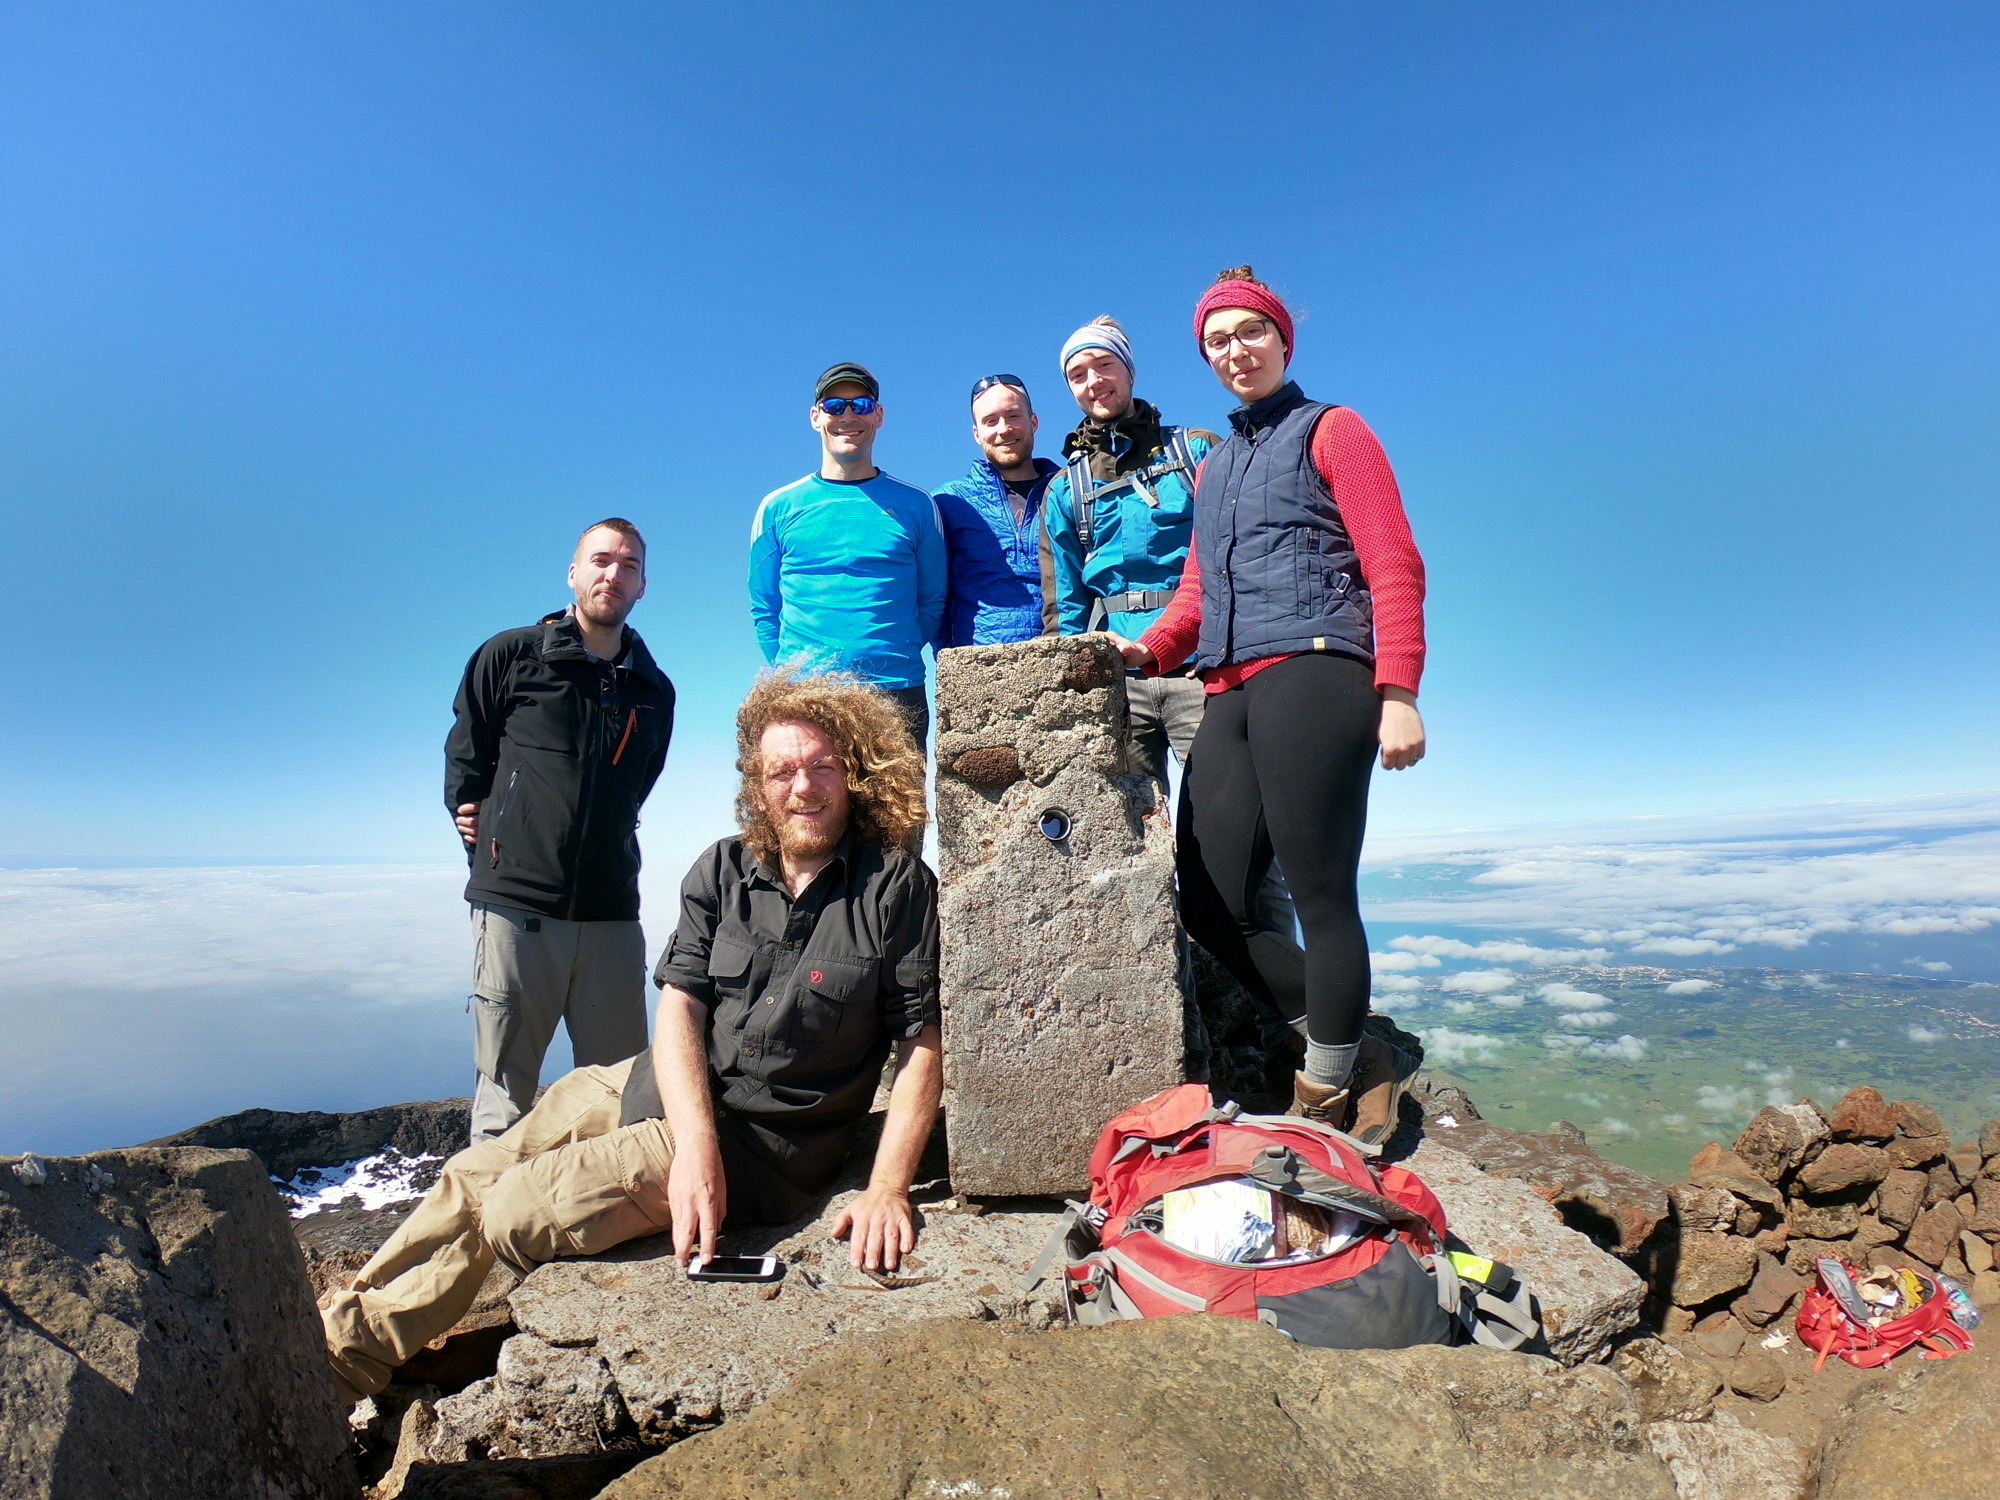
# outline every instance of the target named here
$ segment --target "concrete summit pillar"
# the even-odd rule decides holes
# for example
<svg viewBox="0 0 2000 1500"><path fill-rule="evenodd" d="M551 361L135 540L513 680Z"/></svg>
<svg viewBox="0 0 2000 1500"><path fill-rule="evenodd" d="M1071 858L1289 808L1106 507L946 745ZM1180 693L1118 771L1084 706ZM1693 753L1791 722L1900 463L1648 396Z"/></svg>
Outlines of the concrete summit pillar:
<svg viewBox="0 0 2000 1500"><path fill-rule="evenodd" d="M1099 1131L1114 1114L1183 1078L1188 1012L1173 880L1173 837L1163 799L1151 778L1127 770L1125 677L1116 652L1102 634L948 650L938 655L936 801L940 851L945 1105L954 1189L973 1196L1077 1194L1088 1185L1088 1158Z"/></svg>

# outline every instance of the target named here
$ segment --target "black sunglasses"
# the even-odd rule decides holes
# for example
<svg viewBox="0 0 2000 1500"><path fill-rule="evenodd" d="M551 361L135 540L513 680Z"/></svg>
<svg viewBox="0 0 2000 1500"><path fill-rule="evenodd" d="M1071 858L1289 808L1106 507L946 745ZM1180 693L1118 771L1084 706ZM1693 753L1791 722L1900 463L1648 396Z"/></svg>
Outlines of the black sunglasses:
<svg viewBox="0 0 2000 1500"><path fill-rule="evenodd" d="M1026 396L1027 388L1020 376L1002 373L983 376L972 385L970 399L976 401L981 394L997 386L1004 386L1017 391Z"/></svg>

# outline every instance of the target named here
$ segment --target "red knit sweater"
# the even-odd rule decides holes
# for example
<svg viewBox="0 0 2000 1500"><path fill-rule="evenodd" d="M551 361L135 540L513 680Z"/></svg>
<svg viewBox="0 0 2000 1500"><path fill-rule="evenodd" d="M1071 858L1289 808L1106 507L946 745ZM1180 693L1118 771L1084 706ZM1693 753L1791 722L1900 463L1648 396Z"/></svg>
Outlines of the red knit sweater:
<svg viewBox="0 0 2000 1500"><path fill-rule="evenodd" d="M1338 406L1322 415L1312 435L1312 457L1335 499L1373 600L1376 685L1418 691L1426 653L1423 615L1425 569L1411 533L1391 466L1376 436L1353 410ZM1201 580L1196 549L1192 541L1176 596L1141 640L1160 663L1180 663L1194 653L1201 620ZM1208 693L1220 692L1237 685L1285 656L1276 656L1210 669L1202 674Z"/></svg>

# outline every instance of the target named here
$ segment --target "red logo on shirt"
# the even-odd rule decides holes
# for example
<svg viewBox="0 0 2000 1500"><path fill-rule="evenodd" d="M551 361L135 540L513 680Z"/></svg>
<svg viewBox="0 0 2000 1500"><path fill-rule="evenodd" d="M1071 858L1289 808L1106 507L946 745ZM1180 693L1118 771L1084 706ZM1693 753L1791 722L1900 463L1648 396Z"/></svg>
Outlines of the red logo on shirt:
<svg viewBox="0 0 2000 1500"><path fill-rule="evenodd" d="M817 984L823 982L824 977L822 971L816 969L810 972L810 979L812 983Z"/></svg>

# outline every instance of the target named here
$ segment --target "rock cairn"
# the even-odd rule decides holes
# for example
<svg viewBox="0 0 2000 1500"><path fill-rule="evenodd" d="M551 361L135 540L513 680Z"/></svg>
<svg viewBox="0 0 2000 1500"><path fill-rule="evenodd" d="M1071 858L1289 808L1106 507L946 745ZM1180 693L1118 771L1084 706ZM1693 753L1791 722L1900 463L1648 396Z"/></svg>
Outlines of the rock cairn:
<svg viewBox="0 0 2000 1500"><path fill-rule="evenodd" d="M1887 1100L1874 1088L1860 1086L1827 1110L1810 1100L1763 1109L1727 1150L1712 1141L1691 1159L1688 1179L1669 1188L1677 1236L1657 1284L1662 1327L1670 1334L1691 1331L1739 1344L1747 1331L1765 1328L1794 1311L1822 1255L1861 1269L1915 1263L1958 1280L1980 1306L2000 1303L1996 1245L2000 1245L2000 1120L1986 1121L1975 1139L1954 1145L1935 1109L1921 1103Z"/></svg>

